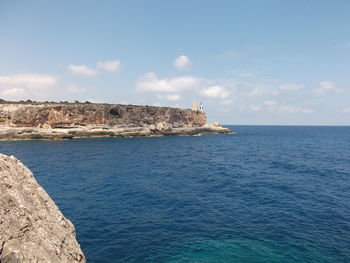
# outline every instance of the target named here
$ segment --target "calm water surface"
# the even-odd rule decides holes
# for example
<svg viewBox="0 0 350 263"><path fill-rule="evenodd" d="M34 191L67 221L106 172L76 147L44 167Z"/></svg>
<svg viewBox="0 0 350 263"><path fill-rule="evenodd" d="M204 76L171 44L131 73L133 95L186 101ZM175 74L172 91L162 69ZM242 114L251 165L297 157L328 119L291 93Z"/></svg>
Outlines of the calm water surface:
<svg viewBox="0 0 350 263"><path fill-rule="evenodd" d="M89 262L290 262L350 262L350 127L293 127L271 126L231 126L238 133L233 135L207 135L190 137L81 139L68 141L34 141L0 142L0 152L16 156L33 171L38 181L47 191L68 218L75 224L78 240Z"/></svg>

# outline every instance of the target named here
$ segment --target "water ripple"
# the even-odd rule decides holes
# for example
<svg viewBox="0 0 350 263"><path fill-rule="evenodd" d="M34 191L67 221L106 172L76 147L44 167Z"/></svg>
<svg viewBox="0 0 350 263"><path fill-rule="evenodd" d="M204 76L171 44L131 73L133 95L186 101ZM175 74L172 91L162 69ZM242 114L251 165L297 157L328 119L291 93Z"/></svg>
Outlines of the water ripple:
<svg viewBox="0 0 350 263"><path fill-rule="evenodd" d="M75 225L79 241L89 262L313 262L350 262L350 127L301 127L237 126L232 128L237 134L188 137L146 138L102 138L65 141L46 141L0 142L0 151L17 156L34 172L39 182L49 193L65 214Z"/></svg>

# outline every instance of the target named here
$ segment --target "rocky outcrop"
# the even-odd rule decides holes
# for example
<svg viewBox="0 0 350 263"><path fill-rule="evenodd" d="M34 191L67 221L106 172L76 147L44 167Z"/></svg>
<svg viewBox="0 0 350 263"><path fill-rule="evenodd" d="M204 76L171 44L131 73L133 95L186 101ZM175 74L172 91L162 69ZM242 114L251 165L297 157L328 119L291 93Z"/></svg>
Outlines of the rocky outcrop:
<svg viewBox="0 0 350 263"><path fill-rule="evenodd" d="M0 263L38 262L42 263L53 262L57 263L74 262L85 262L85 258L76 239L74 227L72 223L62 215L59 209L41 186L36 181L29 169L24 166L21 162L14 157L0 154Z"/></svg>
<svg viewBox="0 0 350 263"><path fill-rule="evenodd" d="M162 122L164 126L181 127L191 126L196 127L203 126L206 122L206 117L204 112L181 109L162 107L141 106L129 105L95 104L89 103L68 103L66 104L0 104L0 118L3 122L15 127L30 127L53 128L75 128L90 125L119 126L135 126L142 127L148 125L157 125Z"/></svg>
<svg viewBox="0 0 350 263"><path fill-rule="evenodd" d="M231 131L219 126L204 127L206 124L206 116L204 112L185 109L146 106L78 103L18 104L20 103L2 103L0 106L0 139L64 139L80 137L126 136L150 136L173 135L190 135L202 133L227 133Z"/></svg>

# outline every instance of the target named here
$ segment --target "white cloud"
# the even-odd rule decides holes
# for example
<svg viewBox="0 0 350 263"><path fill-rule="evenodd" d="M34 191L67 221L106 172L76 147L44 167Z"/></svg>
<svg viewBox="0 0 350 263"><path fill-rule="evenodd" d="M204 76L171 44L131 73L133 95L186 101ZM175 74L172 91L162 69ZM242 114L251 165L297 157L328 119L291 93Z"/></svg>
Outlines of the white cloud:
<svg viewBox="0 0 350 263"><path fill-rule="evenodd" d="M212 86L202 91L201 94L204 96L212 98L218 98L223 99L227 98L230 94L230 92L226 89L224 87L218 86Z"/></svg>
<svg viewBox="0 0 350 263"><path fill-rule="evenodd" d="M97 75L97 71L94 69L92 69L84 65L74 65L72 64L68 66L68 68L69 72L74 75L82 75L92 77Z"/></svg>
<svg viewBox="0 0 350 263"><path fill-rule="evenodd" d="M302 84L284 84L280 86L280 89L286 91L295 91L300 90L304 88L304 85Z"/></svg>
<svg viewBox="0 0 350 263"><path fill-rule="evenodd" d="M255 75L253 73L247 72L240 72L242 73L237 73L237 77L240 78L253 78Z"/></svg>
<svg viewBox="0 0 350 263"><path fill-rule="evenodd" d="M264 90L259 88L256 88L252 90L248 95L249 96L254 97L258 96L262 96L264 94Z"/></svg>
<svg viewBox="0 0 350 263"><path fill-rule="evenodd" d="M335 83L330 81L322 81L324 82L320 82L320 86L319 88L315 88L313 91L314 94L317 95L321 96L333 93L337 94L344 93L344 90L336 87Z"/></svg>
<svg viewBox="0 0 350 263"><path fill-rule="evenodd" d="M280 94L280 92L276 90L274 91L273 91L270 93L274 96L279 96Z"/></svg>
<svg viewBox="0 0 350 263"><path fill-rule="evenodd" d="M235 108L239 109L244 106L244 111L258 112L265 111L266 113L271 112L277 113L282 115L297 114L310 114L314 112L314 109L310 108L306 105L288 105L278 102L284 98L274 97L282 94L287 90L299 90L305 88L303 84L286 84L282 85L276 89L276 82L253 78L249 78L244 81L238 81L237 78L223 79L207 79L199 77L189 76L184 76L168 78L160 78L155 73L151 72L142 76L137 83L137 92L153 92L157 102L165 104L169 101L174 101L187 100L188 97L194 97L198 96L214 99L218 107L217 111L223 108L228 108L232 110L231 104L234 104ZM209 100L202 99L205 103L209 103ZM257 101L258 98L264 98L260 101ZM211 108L215 104L209 104Z"/></svg>
<svg viewBox="0 0 350 263"><path fill-rule="evenodd" d="M2 97L9 98L20 99L24 98L22 96L26 94L26 90L21 88L10 88L6 89L0 90L0 95L1 93ZM18 98L15 97L18 96Z"/></svg>
<svg viewBox="0 0 350 263"><path fill-rule="evenodd" d="M296 113L313 113L314 111L313 109L300 107L295 107L287 105L281 105L276 109L279 109L277 110L281 112Z"/></svg>
<svg viewBox="0 0 350 263"><path fill-rule="evenodd" d="M229 105L233 103L232 100L226 99L227 100L223 100L222 99L221 104L225 105Z"/></svg>
<svg viewBox="0 0 350 263"><path fill-rule="evenodd" d="M275 100L265 100L263 103L267 106L272 107L278 105L278 102Z"/></svg>
<svg viewBox="0 0 350 263"><path fill-rule="evenodd" d="M34 99L43 98L49 96L53 92L52 88L57 82L57 77L51 75L37 74L12 74L14 75L0 76L0 96L4 99L13 100L30 99Z"/></svg>
<svg viewBox="0 0 350 263"><path fill-rule="evenodd" d="M176 101L180 100L181 96L177 94L170 94L166 96L166 99L170 101Z"/></svg>
<svg viewBox="0 0 350 263"><path fill-rule="evenodd" d="M137 92L167 92L171 93L180 92L185 90L189 90L198 87L202 80L198 78L190 76L183 76L172 78L158 79L157 75L153 72L149 72L151 73L147 73L140 78L137 83Z"/></svg>
<svg viewBox="0 0 350 263"><path fill-rule="evenodd" d="M226 113L230 112L230 109L228 108L222 108L221 106L218 110L219 112Z"/></svg>
<svg viewBox="0 0 350 263"><path fill-rule="evenodd" d="M241 56L241 53L237 51L231 50L229 50L223 53L223 54L219 56L219 58L224 59L233 59L237 58Z"/></svg>
<svg viewBox="0 0 350 263"><path fill-rule="evenodd" d="M85 76L92 77L96 76L99 72L98 68L100 71L113 72L117 72L119 71L121 66L121 62L118 60L112 60L110 61L101 61L97 63L97 67L98 69L91 68L85 65L76 65L72 64L68 65L68 69L71 74L76 75L80 75Z"/></svg>
<svg viewBox="0 0 350 263"><path fill-rule="evenodd" d="M72 84L71 84L67 86L66 89L68 91L74 93L81 93L87 90L86 89L85 87L80 87L76 85Z"/></svg>
<svg viewBox="0 0 350 263"><path fill-rule="evenodd" d="M120 104L127 105L131 104L130 103L130 101L128 100L124 100L120 101Z"/></svg>
<svg viewBox="0 0 350 263"><path fill-rule="evenodd" d="M261 109L260 106L256 105L250 105L249 108L250 111L259 111Z"/></svg>
<svg viewBox="0 0 350 263"><path fill-rule="evenodd" d="M273 111L291 113L313 113L314 111L314 110L310 108L306 108L297 106L284 105L280 104L275 100L267 100L263 102L268 108L268 110Z"/></svg>
<svg viewBox="0 0 350 263"><path fill-rule="evenodd" d="M350 41L345 43L344 43L339 46L341 48L350 48Z"/></svg>
<svg viewBox="0 0 350 263"><path fill-rule="evenodd" d="M54 85L57 81L56 77L51 75L33 74L13 74L15 75L1 76L0 77L0 88L2 87L17 86L22 86L35 88L36 87L45 87Z"/></svg>
<svg viewBox="0 0 350 263"><path fill-rule="evenodd" d="M343 108L342 110L340 110L341 113L345 113L350 114L350 107L345 107L347 108Z"/></svg>
<svg viewBox="0 0 350 263"><path fill-rule="evenodd" d="M173 61L173 66L179 70L185 71L190 69L191 65L191 63L188 57L183 55L181 56L180 56Z"/></svg>
<svg viewBox="0 0 350 263"><path fill-rule="evenodd" d="M102 61L97 63L98 68L99 68L105 71L110 72L118 72L120 70L121 62L117 60L113 60L115 61Z"/></svg>

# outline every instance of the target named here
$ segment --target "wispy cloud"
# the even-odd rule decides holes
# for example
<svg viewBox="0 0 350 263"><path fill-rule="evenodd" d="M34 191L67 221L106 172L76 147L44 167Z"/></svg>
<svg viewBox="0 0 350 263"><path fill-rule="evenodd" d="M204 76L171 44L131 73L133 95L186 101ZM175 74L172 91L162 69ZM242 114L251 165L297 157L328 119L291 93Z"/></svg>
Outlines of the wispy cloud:
<svg viewBox="0 0 350 263"><path fill-rule="evenodd" d="M295 113L304 113L308 114L309 113L313 113L314 111L313 109L309 108L300 107L296 106L285 105L281 105L278 107L278 111L282 112Z"/></svg>
<svg viewBox="0 0 350 263"><path fill-rule="evenodd" d="M120 70L121 62L118 60L114 60L112 61L102 61L97 63L98 68L99 68L105 71L110 72L118 72Z"/></svg>
<svg viewBox="0 0 350 263"><path fill-rule="evenodd" d="M346 107L342 109L339 111L342 113L350 114L350 107Z"/></svg>
<svg viewBox="0 0 350 263"><path fill-rule="evenodd" d="M222 54L218 56L221 59L225 59L229 60L239 58L241 56L241 52L240 52L233 50L230 50L226 51Z"/></svg>
<svg viewBox="0 0 350 263"><path fill-rule="evenodd" d="M279 103L278 101L274 100L266 100L262 103L267 106L269 111L279 112L292 113L306 113L306 114L315 112L314 111L314 110L310 108L297 106L285 105Z"/></svg>
<svg viewBox="0 0 350 263"><path fill-rule="evenodd" d="M170 94L166 96L166 99L170 101L177 101L181 99L181 96L177 94Z"/></svg>
<svg viewBox="0 0 350 263"><path fill-rule="evenodd" d="M275 107L273 106L278 105L278 102L276 100L266 100L263 102L266 106L271 107Z"/></svg>
<svg viewBox="0 0 350 263"><path fill-rule="evenodd" d="M4 76L0 76L0 94L2 98L7 99L17 100L24 99L32 99L43 98L49 96L53 92L52 87L57 83L58 79L56 76L51 75L37 74L27 73L25 74L16 74Z"/></svg>
<svg viewBox="0 0 350 263"><path fill-rule="evenodd" d="M74 65L72 64L68 66L68 68L69 72L74 75L81 75L85 76L92 77L97 75L97 70L90 68L84 65Z"/></svg>
<svg viewBox="0 0 350 263"><path fill-rule="evenodd" d="M315 88L313 91L314 94L319 96L323 96L329 94L340 94L345 92L343 89L337 88L334 82L330 81L322 81L324 82L320 82L320 86L319 88Z"/></svg>
<svg viewBox="0 0 350 263"><path fill-rule="evenodd" d="M348 42L346 42L339 45L339 48L350 48L350 41Z"/></svg>
<svg viewBox="0 0 350 263"><path fill-rule="evenodd" d="M169 101L177 101L181 99L181 96L178 94L171 94L165 95L157 94L156 97L159 100L163 100L165 99Z"/></svg>
<svg viewBox="0 0 350 263"><path fill-rule="evenodd" d="M137 85L137 92L164 92L175 93L196 88L202 81L202 79L191 76L182 76L178 77L170 78L159 79L155 72L149 72L144 75L138 80Z"/></svg>
<svg viewBox="0 0 350 263"><path fill-rule="evenodd" d="M271 95L275 96L279 96L280 95L280 91L276 90L275 90L271 92Z"/></svg>
<svg viewBox="0 0 350 263"><path fill-rule="evenodd" d="M96 63L97 68L92 68L85 65L79 65L71 64L67 67L69 72L74 75L78 75L90 77L93 77L97 75L102 71L109 72L117 72L119 71L121 66L121 62L118 60L110 60L106 61L101 61Z"/></svg>
<svg viewBox="0 0 350 263"><path fill-rule="evenodd" d="M226 100L222 100L221 103L223 105L230 105L234 102L233 101L229 99L224 99Z"/></svg>
<svg viewBox="0 0 350 263"><path fill-rule="evenodd" d="M281 90L286 91L297 91L303 89L304 89L304 84L292 84L294 83L290 84L291 83L287 84L284 84L279 87Z"/></svg>
<svg viewBox="0 0 350 263"><path fill-rule="evenodd" d="M4 76L0 76L0 87L13 86L38 87L44 87L51 86L57 82L57 77L50 75L37 74L33 74L29 73L30 74L16 74Z"/></svg>
<svg viewBox="0 0 350 263"><path fill-rule="evenodd" d="M237 77L242 78L252 78L256 75L254 73L248 72L239 72L241 73L237 73Z"/></svg>
<svg viewBox="0 0 350 263"><path fill-rule="evenodd" d="M256 88L252 90L248 95L248 96L255 97L262 96L264 94L264 90L260 88Z"/></svg>
<svg viewBox="0 0 350 263"><path fill-rule="evenodd" d="M304 84L292 83L280 84L275 80L262 78L257 75L243 79L235 77L231 78L213 79L209 79L187 75L183 76L167 78L159 78L156 73L151 72L142 76L137 82L137 92L150 92L158 94L156 97L158 102L175 101L187 100L188 96L195 98L201 96L203 102L210 105L221 105L217 108L223 108L232 110L242 108L254 112L263 111L267 114L271 113L286 114L310 114L316 111L307 105L295 105L288 103L294 98L288 98L297 94L301 94L293 92L305 89ZM282 95L287 91L293 91L288 94L288 97ZM322 83L322 88L327 87L327 83Z"/></svg>
<svg viewBox="0 0 350 263"><path fill-rule="evenodd" d="M85 87L81 87L77 85L71 84L69 84L66 88L67 91L73 93L81 93L87 90L86 89Z"/></svg>
<svg viewBox="0 0 350 263"><path fill-rule="evenodd" d="M218 98L223 99L227 98L230 94L230 93L226 88L219 86L214 86L210 87L201 91L201 95L206 96L204 97L214 98Z"/></svg>
<svg viewBox="0 0 350 263"><path fill-rule="evenodd" d="M258 105L251 105L248 107L250 111L254 111L254 112L262 110L260 109L262 108Z"/></svg>

